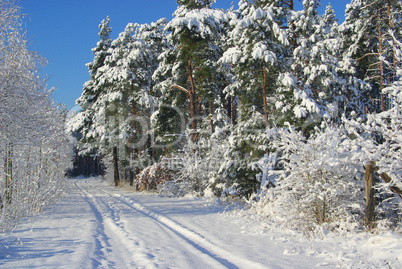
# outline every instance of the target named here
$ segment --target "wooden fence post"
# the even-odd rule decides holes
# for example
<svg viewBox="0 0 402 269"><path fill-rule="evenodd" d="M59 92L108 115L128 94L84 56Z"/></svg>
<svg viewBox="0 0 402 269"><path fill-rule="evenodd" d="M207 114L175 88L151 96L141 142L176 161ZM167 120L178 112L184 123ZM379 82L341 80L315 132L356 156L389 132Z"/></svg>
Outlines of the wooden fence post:
<svg viewBox="0 0 402 269"><path fill-rule="evenodd" d="M375 175L374 170L375 166L375 162L371 161L369 161L366 166L365 175L364 174L365 186L366 198L365 217L364 222L365 220L365 225L368 230L374 228L375 214L375 201L374 190L373 186L374 186Z"/></svg>

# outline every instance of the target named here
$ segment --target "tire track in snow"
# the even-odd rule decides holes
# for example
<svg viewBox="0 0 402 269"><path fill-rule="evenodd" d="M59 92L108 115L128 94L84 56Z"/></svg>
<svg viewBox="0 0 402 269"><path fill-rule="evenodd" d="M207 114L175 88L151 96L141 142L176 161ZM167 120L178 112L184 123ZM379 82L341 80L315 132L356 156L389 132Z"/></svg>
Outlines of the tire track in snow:
<svg viewBox="0 0 402 269"><path fill-rule="evenodd" d="M98 232L94 237L101 243L96 245L102 246L96 251L102 253L101 258L101 262L99 262L103 267L108 268L115 267L116 263L106 259L107 253L112 253L114 248L120 250L115 253L120 264L122 261L127 268L157 268L156 264L152 262L154 256L141 247L139 241L134 238L132 234L129 233L118 223L119 219L117 209L112 207L110 204L90 193L88 189L86 190L82 187L78 186L78 180L75 184L78 190L79 190L94 213L98 223ZM108 243L115 239L115 246ZM125 257L131 257L131 260L125 262ZM110 232L112 236L110 239L107 235L107 232ZM99 201L106 207L103 211L102 207ZM120 253L125 251L127 255Z"/></svg>
<svg viewBox="0 0 402 269"><path fill-rule="evenodd" d="M262 268L267 268L267 266L257 262L240 257L222 248L193 231L166 217L162 215L159 215L149 210L143 205L139 203L128 197L120 195L120 199L128 205L134 209L141 212L145 215L151 218L160 223L175 233L186 241L191 245L203 253L209 256L228 268L251 268L255 269Z"/></svg>
<svg viewBox="0 0 402 269"><path fill-rule="evenodd" d="M175 242L179 243L184 245L185 252L181 254L185 254L188 258L190 256L199 258L202 257L202 262L206 264L207 268L234 268L234 266L230 264L230 266L226 263L225 267L213 257L202 252L200 253L200 248L192 244L189 245L188 239L182 236L164 224L154 220L147 215L144 216L160 229L158 230L163 232L167 235ZM94 190L95 189L99 192L104 194L106 196L98 196L101 197L106 197L103 199L99 199L105 206L109 208L103 212L110 212L113 218L116 223L121 229L125 231L124 235L120 239L124 242L125 238L133 239L133 235L124 229L124 223L128 222L123 218L124 214L119 214L120 210L114 205L120 204L130 209L133 209L140 214L143 215L145 214L132 206L132 205L121 199L121 194L114 194L107 191L102 188L95 186L86 180L84 183L88 185L88 189ZM191 267L193 260L189 260L189 266ZM132 250L131 254L135 254L136 250ZM107 197L111 198L110 201ZM140 243L141 241L135 240ZM153 254L148 254L151 256Z"/></svg>
<svg viewBox="0 0 402 269"><path fill-rule="evenodd" d="M91 258L94 268L101 266L109 267L113 267L115 264L107 260L105 255L108 250L110 250L111 246L108 242L108 238L105 233L105 229L102 216L98 209L94 205L89 199L93 197L93 196L82 188L78 186L78 181L75 181L74 184L86 203L88 204L95 217L96 221L96 233L94 234L95 246L94 254L94 258Z"/></svg>
<svg viewBox="0 0 402 269"><path fill-rule="evenodd" d="M208 256L218 262L222 265L228 268L267 268L267 266L257 262L235 255L203 237L199 234L162 215L159 215L151 211L141 204L128 197L118 194L112 194L87 182L86 183L88 184L109 196L117 198L123 203L135 210L141 212L141 213L159 223L174 233L203 254Z"/></svg>

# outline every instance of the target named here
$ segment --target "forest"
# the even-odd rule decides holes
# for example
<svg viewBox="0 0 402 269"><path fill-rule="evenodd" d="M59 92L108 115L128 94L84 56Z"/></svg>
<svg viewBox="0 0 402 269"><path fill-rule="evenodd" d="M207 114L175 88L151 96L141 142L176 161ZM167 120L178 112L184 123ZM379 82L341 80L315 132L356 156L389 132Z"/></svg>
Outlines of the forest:
<svg viewBox="0 0 402 269"><path fill-rule="evenodd" d="M109 16L99 24L99 41L93 49L94 60L87 64L90 78L85 84L81 95L76 102L82 109L67 122L69 130L77 140L77 154L95 159L95 167L117 186L127 185L139 190L150 190L173 196L190 194L202 197L214 197L246 203L250 211L275 221L280 225L314 233L323 229L345 231L378 228L400 229L402 174L401 134L402 70L402 2L397 0L352 0L346 7L344 23L338 23L332 7L328 4L323 15L318 12L320 0L303 0L303 10L295 10L293 0L240 0L237 7L226 10L213 8L213 0L177 0L178 6L171 20L162 19L150 24L128 23L124 31L112 41ZM365 217L365 169L369 164L375 167L375 219L368 221Z"/></svg>
<svg viewBox="0 0 402 269"><path fill-rule="evenodd" d="M322 15L318 13L319 0L304 0L304 10L294 10L293 1L239 1L239 9L222 10L211 8L214 1L178 0L178 7L171 22L163 19L151 24L129 23L114 41L110 37L109 17L101 22L98 45L93 49L94 59L88 66L90 76L77 103L83 109L68 122L78 141L78 154L99 159L107 176L116 186L128 184L140 190L156 190L172 195L191 193L201 196L234 197L254 202L249 206L264 215L282 219L288 225L310 230L323 225L333 228L351 222L360 228L364 215L364 176L366 162L374 161L379 174L386 173L391 178L391 182L378 181L375 187L377 194L376 219L386 226L400 223L400 197L391 191L401 185L401 114L399 106L402 99L401 88L401 1L353 1L347 6L344 23L339 24L330 5Z"/></svg>

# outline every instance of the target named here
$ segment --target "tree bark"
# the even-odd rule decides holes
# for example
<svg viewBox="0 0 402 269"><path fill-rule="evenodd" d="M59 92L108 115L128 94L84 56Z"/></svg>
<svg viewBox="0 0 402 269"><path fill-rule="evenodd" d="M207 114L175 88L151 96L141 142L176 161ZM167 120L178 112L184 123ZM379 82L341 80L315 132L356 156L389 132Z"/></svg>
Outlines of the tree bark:
<svg viewBox="0 0 402 269"><path fill-rule="evenodd" d="M295 49L297 46L297 37L295 32L293 32L292 45L292 50L296 50ZM294 10L294 5L293 0L290 0L289 3L289 8L290 10ZM294 31L296 27L294 21L292 21L291 24L291 26L293 30Z"/></svg>
<svg viewBox="0 0 402 269"><path fill-rule="evenodd" d="M120 180L119 176L118 161L118 157L117 148L115 145L113 148L113 158L114 174L114 181L116 188L119 184Z"/></svg>
<svg viewBox="0 0 402 269"><path fill-rule="evenodd" d="M379 51L379 55L381 58L383 53L382 42L382 28L381 26L382 18L380 14L378 16L378 31ZM382 91L384 87L384 73L383 60L380 59L379 63L380 67L380 90ZM382 99L381 100L381 110L384 111L386 110L386 95L381 92Z"/></svg>
<svg viewBox="0 0 402 269"><path fill-rule="evenodd" d="M214 101L210 100L209 113L210 113L209 118L210 116L210 126L211 134L215 133L214 132L213 117L213 102Z"/></svg>
<svg viewBox="0 0 402 269"><path fill-rule="evenodd" d="M131 160L134 161L138 161L139 155L139 149L137 146L138 135L139 131L137 130L136 119L136 108L134 100L132 102L132 123L134 132L133 136L131 152ZM134 170L134 168L132 164L130 166L130 186L134 186L133 185L134 178L137 173L137 169Z"/></svg>
<svg viewBox="0 0 402 269"><path fill-rule="evenodd" d="M4 161L4 166L5 182L5 186L4 199L7 204L11 204L12 198L12 176L13 172L12 153L12 149L9 145L6 149L6 155ZM3 204L0 206L3 207Z"/></svg>
<svg viewBox="0 0 402 269"><path fill-rule="evenodd" d="M195 100L196 96L194 80L193 79L193 75L191 59L189 59L188 62L189 82L190 81L191 88L189 92L190 110L190 114L191 128L193 133L192 138L193 142L195 142L197 138L197 134L196 131L197 127L196 118L196 111Z"/></svg>
<svg viewBox="0 0 402 269"><path fill-rule="evenodd" d="M365 210L365 220L364 218L366 228L369 230L373 228L374 228L375 216L375 206L374 185L374 181L375 177L374 170L375 164L371 161L367 163L366 168L364 179L365 181L366 205Z"/></svg>
<svg viewBox="0 0 402 269"><path fill-rule="evenodd" d="M387 14L388 20L391 30L394 30L394 24L391 18L391 0L388 0L387 3L388 4L387 9ZM392 61L394 70L396 70L396 60L395 51L393 50L391 51L392 55ZM393 83L396 79L396 72L393 72L392 77L392 81ZM387 82L390 83L390 81Z"/></svg>
<svg viewBox="0 0 402 269"><path fill-rule="evenodd" d="M266 97L267 78L266 65L266 64L264 61L263 68L263 81L264 79L263 86L263 91L262 95L264 108L264 115L266 123L267 126L268 124L268 111Z"/></svg>

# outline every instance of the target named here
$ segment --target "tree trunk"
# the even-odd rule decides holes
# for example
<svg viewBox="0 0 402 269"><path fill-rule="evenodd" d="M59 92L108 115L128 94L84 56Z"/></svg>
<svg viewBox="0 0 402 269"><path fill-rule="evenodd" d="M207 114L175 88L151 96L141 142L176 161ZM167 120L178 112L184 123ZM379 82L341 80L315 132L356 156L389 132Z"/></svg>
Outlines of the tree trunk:
<svg viewBox="0 0 402 269"><path fill-rule="evenodd" d="M114 181L116 188L119 184L120 179L119 176L118 161L118 157L117 148L115 145L113 148L113 157L114 173Z"/></svg>
<svg viewBox="0 0 402 269"><path fill-rule="evenodd" d="M375 216L375 206L374 185L374 178L375 180L374 168L375 164L371 161L367 163L366 168L364 179L365 181L366 200L365 215L365 225L368 230L374 228Z"/></svg>
<svg viewBox="0 0 402 269"><path fill-rule="evenodd" d="M129 174L129 180L130 186L133 186L134 178L134 173L133 169L130 169Z"/></svg>
<svg viewBox="0 0 402 269"><path fill-rule="evenodd" d="M4 199L7 204L11 204L12 198L12 177L13 171L12 154L12 150L10 144L6 149L6 155L4 161L4 166L5 182L5 186ZM3 204L0 206L3 207Z"/></svg>
<svg viewBox="0 0 402 269"><path fill-rule="evenodd" d="M268 125L268 112L266 96L267 79L266 64L264 61L263 68L263 81L264 79L263 86L263 91L262 95L264 108L264 114L266 125Z"/></svg>
<svg viewBox="0 0 402 269"><path fill-rule="evenodd" d="M380 87L381 93L380 93L382 97L381 102L381 110L384 111L386 110L386 98L385 94L382 93L382 91L384 87L384 73L383 60L381 59L379 60L380 70ZM378 16L378 31L379 51L379 55L381 58L383 54L382 41L382 32L381 21L382 23L381 12Z"/></svg>
<svg viewBox="0 0 402 269"><path fill-rule="evenodd" d="M394 30L394 24L391 18L391 0L388 0L387 3L387 14L388 20L391 30ZM392 74L392 81L388 81L388 83L394 82L396 79L396 60L395 51L393 50L391 51L392 55L392 62L394 70L394 72Z"/></svg>
<svg viewBox="0 0 402 269"><path fill-rule="evenodd" d="M214 132L213 117L213 102L214 101L210 100L210 105L209 109L210 115L209 114L210 120L210 126L211 134L215 133Z"/></svg>
<svg viewBox="0 0 402 269"><path fill-rule="evenodd" d="M100 164L100 174L102 178L103 181L104 179L105 171L104 171L105 169L103 165L102 159L103 161L103 157L104 156L100 155L99 166Z"/></svg>
<svg viewBox="0 0 402 269"><path fill-rule="evenodd" d="M137 173L137 169L134 170L134 168L133 164L135 161L138 162L139 156L139 151L137 143L139 130L137 130L136 119L136 108L134 100L132 102L132 123L134 132L133 137L131 152L131 156L130 175L130 186L134 186L133 185L134 178Z"/></svg>
<svg viewBox="0 0 402 269"><path fill-rule="evenodd" d="M136 111L135 102L136 101L132 100L132 120L133 128L135 131L136 127Z"/></svg>
<svg viewBox="0 0 402 269"><path fill-rule="evenodd" d="M190 110L190 114L191 128L193 133L192 138L193 142L195 142L197 138L197 135L196 131L197 127L196 120L196 110L195 101L196 97L194 81L193 79L192 66L191 59L189 59L188 63L189 79L191 87L190 91L189 92Z"/></svg>
<svg viewBox="0 0 402 269"><path fill-rule="evenodd" d="M234 101L235 103L235 101L233 97L230 98L231 105L230 103L231 107L231 125L235 125L236 121L236 109Z"/></svg>
<svg viewBox="0 0 402 269"><path fill-rule="evenodd" d="M296 50L295 49L297 46L297 38L296 34L294 30L295 30L296 26L293 20L291 23L292 30L293 29L292 46L292 50ZM294 4L293 0L290 0L289 3L289 8L290 10L294 10Z"/></svg>

